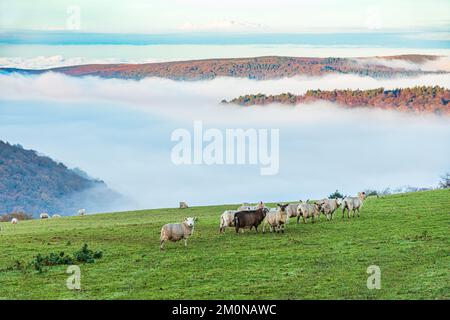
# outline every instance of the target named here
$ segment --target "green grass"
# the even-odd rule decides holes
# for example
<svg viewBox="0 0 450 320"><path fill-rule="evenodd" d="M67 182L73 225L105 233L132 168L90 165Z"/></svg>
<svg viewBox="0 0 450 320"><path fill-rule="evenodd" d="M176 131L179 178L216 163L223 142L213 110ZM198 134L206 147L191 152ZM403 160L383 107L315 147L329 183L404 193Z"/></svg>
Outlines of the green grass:
<svg viewBox="0 0 450 320"><path fill-rule="evenodd" d="M224 234L218 234L219 215L225 210L238 205L199 207L184 209L164 209L94 215L47 220L22 221L17 225L1 222L0 241L0 299L450 299L450 244L449 237L450 215L450 189L388 196L382 199L370 198L365 202L361 218L342 221L340 211L333 221L297 225L292 218L285 234L256 234L252 232L236 235L231 228ZM45 272L39 273L30 267L23 270L10 270L17 260L27 264L38 254L63 251L70 254L79 249L86 242L92 250L103 250L103 257L92 264L81 264L81 291L71 291L66 288L66 266L47 267ZM183 242L167 243L165 251L159 252L159 236L161 227L164 223L181 221L186 216L197 216L199 220L188 248L184 248ZM368 290L366 284L368 275L366 271L369 265L378 265L381 269L381 290Z"/></svg>

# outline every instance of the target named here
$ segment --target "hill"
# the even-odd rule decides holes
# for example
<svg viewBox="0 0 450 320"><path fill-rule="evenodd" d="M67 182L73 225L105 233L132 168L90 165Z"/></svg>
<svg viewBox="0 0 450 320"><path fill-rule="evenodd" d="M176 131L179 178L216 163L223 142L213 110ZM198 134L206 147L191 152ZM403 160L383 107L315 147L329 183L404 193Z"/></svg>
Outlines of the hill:
<svg viewBox="0 0 450 320"><path fill-rule="evenodd" d="M223 210L237 207L237 205L148 210L46 220L29 220L18 224L0 223L0 253L0 276L4 285L0 286L0 299L404 299L450 299L449 283L450 243L448 228L450 221L450 189L387 196L383 198L367 198L360 218L342 221L339 212L333 221L297 225L292 221L287 226L285 234L256 234L252 231L237 235L229 228L225 234L218 234L219 217ZM16 265L25 265L37 255L63 251L70 254L79 249L86 242L91 249L103 251L103 258L94 263L81 265L81 291L71 291L66 288L66 266L53 266L40 273L31 268L20 268ZM198 216L198 224L186 250L182 243L169 243L164 252L159 252L159 235L161 226L166 223L180 221L187 216ZM381 290L369 290L366 285L368 276L367 267L377 265L381 270Z"/></svg>
<svg viewBox="0 0 450 320"><path fill-rule="evenodd" d="M97 202L96 207L104 205L113 198L118 197L116 193L110 190L103 181L92 179L79 169L69 170L64 164L56 162L49 157L40 155L35 150L26 150L18 145L12 145L0 140L0 213L7 213L20 211L37 216L42 212L65 214L74 214L78 209Z"/></svg>
<svg viewBox="0 0 450 320"><path fill-rule="evenodd" d="M248 58L213 59L139 64L97 64L63 67L40 70L30 70L10 68L0 68L0 73L12 73L37 74L50 71L73 76L96 76L105 78L142 79L146 77L158 77L176 80L198 80L213 79L217 77L233 77L263 80L306 75L307 76L320 76L330 74L353 74L378 78L390 78L398 76L415 76L423 74L443 73L439 71L422 71L418 69L409 69L391 66L384 64L379 60L394 61L400 61L419 64L438 59L440 56L420 55L400 55L385 57L375 57L378 62L370 61L370 58L332 58L288 57L273 56Z"/></svg>
<svg viewBox="0 0 450 320"><path fill-rule="evenodd" d="M265 105L275 103L294 105L314 102L319 100L331 102L350 108L359 107L373 107L382 109L421 113L433 113L441 115L450 115L450 90L437 86L423 86L419 87L388 90L381 88L366 90L334 90L330 91L314 90L309 90L303 95L294 95L290 93L285 93L277 95L271 95L257 94L241 96L233 99L228 102L224 100L223 103L228 103L237 104L242 106L261 105Z"/></svg>

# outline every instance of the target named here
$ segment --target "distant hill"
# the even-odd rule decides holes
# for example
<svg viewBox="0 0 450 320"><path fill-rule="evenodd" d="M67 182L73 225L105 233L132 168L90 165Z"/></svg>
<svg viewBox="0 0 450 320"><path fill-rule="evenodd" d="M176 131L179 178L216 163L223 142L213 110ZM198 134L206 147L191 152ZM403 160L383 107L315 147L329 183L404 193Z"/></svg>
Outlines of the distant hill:
<svg viewBox="0 0 450 320"><path fill-rule="evenodd" d="M439 71L428 71L414 70L391 66L381 63L380 59L387 61L400 61L419 64L438 59L440 56L424 55L399 55L384 57L373 57L378 63L370 60L370 58L331 58L289 57L272 56L248 58L213 59L140 64L98 64L71 66L39 70L30 70L11 68L0 68L0 73L11 73L38 74L50 71L73 76L96 76L105 78L142 79L146 77L158 77L176 80L198 80L213 79L217 77L231 77L255 79L273 79L305 75L310 76L318 76L330 74L353 74L378 78L391 78L397 76L415 76L423 74L443 73Z"/></svg>
<svg viewBox="0 0 450 320"><path fill-rule="evenodd" d="M285 93L277 95L254 94L241 96L233 99L228 102L224 100L223 103L228 103L237 104L242 106L263 105L274 103L288 104L293 105L314 102L320 100L332 102L349 108L358 107L372 107L389 110L393 110L420 113L433 113L441 115L450 115L450 90L437 86L420 86L420 87L386 90L381 88L366 90L334 90L330 91L314 90L309 90L303 95L296 95L289 93Z"/></svg>
<svg viewBox="0 0 450 320"><path fill-rule="evenodd" d="M0 140L0 214L20 211L37 216L44 211L52 214L57 213L67 215L73 215L79 208L85 208L89 211L107 209L112 201L121 197L120 195L109 189L103 181L90 178L80 169L70 170L64 164L56 162L48 157L40 155L35 151L23 149L20 145L12 145Z"/></svg>

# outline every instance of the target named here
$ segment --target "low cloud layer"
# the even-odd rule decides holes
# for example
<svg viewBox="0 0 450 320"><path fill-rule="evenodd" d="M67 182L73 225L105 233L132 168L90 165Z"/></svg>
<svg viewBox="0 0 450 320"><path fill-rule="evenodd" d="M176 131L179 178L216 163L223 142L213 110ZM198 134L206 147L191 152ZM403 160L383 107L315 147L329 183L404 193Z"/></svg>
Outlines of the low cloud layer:
<svg viewBox="0 0 450 320"><path fill-rule="evenodd" d="M114 79L101 79L93 77L76 78L54 73L47 73L37 76L25 76L17 74L7 75L0 75L0 93L3 99L52 101L65 103L72 102L88 103L95 102L125 104L131 108L179 121L191 121L200 119L214 123L230 124L275 123L295 122L304 117L298 115L298 108L274 106L246 108L230 105L218 105L222 99L231 99L240 95L257 93L278 94L285 92L290 92L294 94L303 94L309 89L331 90L336 89L369 89L381 87L388 89L411 87L419 85L438 85L447 88L450 81L450 74L442 74L421 76L414 78L378 79L353 75L333 75L322 77L297 77L277 80L257 81L247 79L225 78L219 78L207 81L186 82L157 78L147 78L139 81Z"/></svg>
<svg viewBox="0 0 450 320"><path fill-rule="evenodd" d="M5 140L38 150L72 167L80 167L91 175L102 179L113 189L134 200L136 205L129 209L174 206L180 201L186 201L190 204L212 204L251 201L279 201L323 197L337 189L350 195L364 188L380 189L408 185L426 187L437 185L439 176L450 169L450 126L449 119L430 115L418 116L387 111L363 109L349 110L327 103L318 103L302 107L277 106L246 108L218 104L220 100L257 92L273 94L289 91L300 95L308 89L365 89L379 87L391 88L421 85L440 85L448 88L450 77L446 74L404 79L379 80L351 75L338 75L319 78L298 78L264 81L254 81L246 79L221 78L210 81L182 82L151 78L139 81L112 80L93 78L72 78L57 74L48 73L40 76L0 75L0 137ZM177 166L170 161L171 150L174 144L170 139L171 133L178 128L192 130L193 120L202 120L206 128L215 128L222 131L228 128L275 128L280 130L280 172L273 176L260 176L259 166L245 165L205 165Z"/></svg>

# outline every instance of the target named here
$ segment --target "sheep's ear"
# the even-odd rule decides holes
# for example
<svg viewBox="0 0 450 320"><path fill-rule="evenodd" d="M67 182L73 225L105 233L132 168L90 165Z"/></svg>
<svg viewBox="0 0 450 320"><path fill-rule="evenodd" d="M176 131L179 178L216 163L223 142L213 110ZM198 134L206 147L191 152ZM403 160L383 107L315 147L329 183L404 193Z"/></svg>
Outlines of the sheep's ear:
<svg viewBox="0 0 450 320"><path fill-rule="evenodd" d="M198 218L196 217L194 217L194 221L198 221Z"/></svg>

